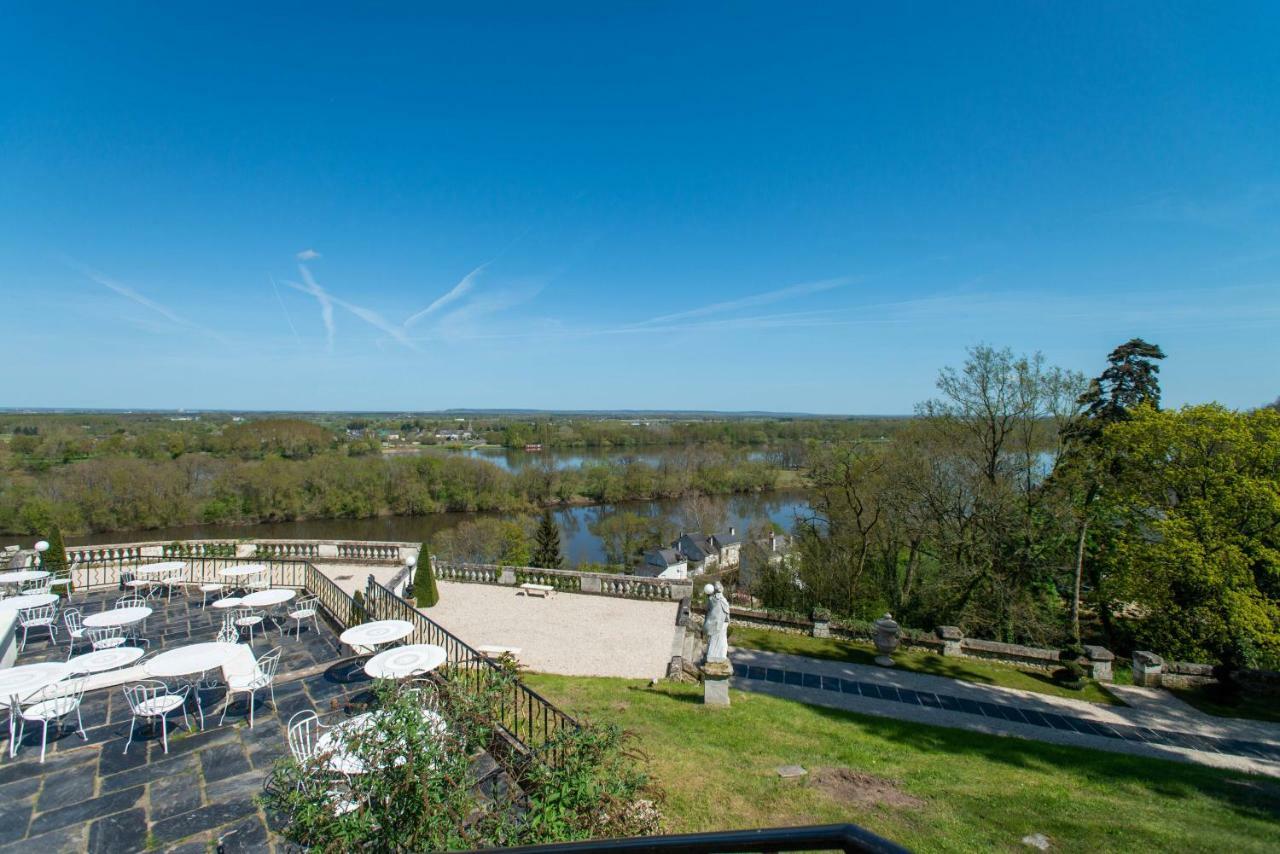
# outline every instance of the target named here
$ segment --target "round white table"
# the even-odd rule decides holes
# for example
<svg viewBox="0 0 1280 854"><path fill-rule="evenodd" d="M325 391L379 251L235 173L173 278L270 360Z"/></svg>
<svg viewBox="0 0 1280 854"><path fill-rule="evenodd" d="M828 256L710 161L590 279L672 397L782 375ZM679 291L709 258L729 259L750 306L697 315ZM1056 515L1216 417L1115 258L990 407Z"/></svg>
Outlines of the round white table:
<svg viewBox="0 0 1280 854"><path fill-rule="evenodd" d="M232 566L221 569L219 573L222 577L236 578L245 577L258 574L269 571L267 565L257 564Z"/></svg>
<svg viewBox="0 0 1280 854"><path fill-rule="evenodd" d="M41 594L27 594L10 597L0 601L0 610L21 610L46 606L57 602L60 598L58 594L48 593Z"/></svg>
<svg viewBox="0 0 1280 854"><path fill-rule="evenodd" d="M152 575L161 574L183 570L186 566L185 562L179 561L167 561L151 564L141 565L136 568L136 573L146 575Z"/></svg>
<svg viewBox="0 0 1280 854"><path fill-rule="evenodd" d="M242 599L238 597L225 597L210 603L210 607L217 609L228 609L242 606Z"/></svg>
<svg viewBox="0 0 1280 854"><path fill-rule="evenodd" d="M120 668L133 664L144 655L144 651L141 647L129 646L122 646L113 648L99 650L73 657L67 663L75 673L92 674Z"/></svg>
<svg viewBox="0 0 1280 854"><path fill-rule="evenodd" d="M382 644L395 642L413 633L414 628L411 623L401 620L384 620L370 622L355 626L344 631L340 636L340 641L350 646L372 647Z"/></svg>
<svg viewBox="0 0 1280 854"><path fill-rule="evenodd" d="M153 612L152 608L144 606L120 608L101 612L84 617L83 622L84 627L95 628L132 625L142 621L149 617Z"/></svg>
<svg viewBox="0 0 1280 854"><path fill-rule="evenodd" d="M0 573L0 584L18 584L32 581L41 580L50 576L50 572L42 570L20 570Z"/></svg>
<svg viewBox="0 0 1280 854"><path fill-rule="evenodd" d="M241 645L233 643L215 642L204 642L185 646L163 652L146 662L144 668L149 676L160 678L173 678L200 674L221 667L241 650Z"/></svg>
<svg viewBox="0 0 1280 854"><path fill-rule="evenodd" d="M266 590L250 593L240 598L240 604L245 607L260 608L281 604L296 598L297 591L292 589L274 588Z"/></svg>
<svg viewBox="0 0 1280 854"><path fill-rule="evenodd" d="M43 662L4 669L0 671L0 699L6 703L13 696L25 697L49 684L60 681L72 672L70 666L63 662Z"/></svg>
<svg viewBox="0 0 1280 854"><path fill-rule="evenodd" d="M314 752L319 755L328 755L328 767L335 772L349 775L362 774L367 770L364 761L348 750L347 743L352 737L362 733L370 728L374 728L387 713L380 711L374 711L357 715L334 726L317 739ZM423 710L422 715L425 724L430 727L431 735L438 736L446 730L445 722L435 711ZM395 764L402 765L406 760L404 756L396 757Z"/></svg>
<svg viewBox="0 0 1280 854"><path fill-rule="evenodd" d="M398 679L428 672L435 669L445 662L447 655L443 647L427 644L413 644L386 650L375 655L366 662L364 669L371 678L385 678Z"/></svg>

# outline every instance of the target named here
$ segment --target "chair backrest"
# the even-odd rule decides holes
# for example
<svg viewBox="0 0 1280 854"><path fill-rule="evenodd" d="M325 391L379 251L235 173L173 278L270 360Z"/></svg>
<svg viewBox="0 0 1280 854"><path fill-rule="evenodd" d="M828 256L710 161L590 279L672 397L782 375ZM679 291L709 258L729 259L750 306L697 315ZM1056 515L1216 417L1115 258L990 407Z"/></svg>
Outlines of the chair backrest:
<svg viewBox="0 0 1280 854"><path fill-rule="evenodd" d="M170 693L168 686L164 682L157 680L149 680L131 685L124 686L123 691L132 712L136 715L140 707L146 702L155 698L165 696Z"/></svg>
<svg viewBox="0 0 1280 854"><path fill-rule="evenodd" d="M257 663L257 667L261 675L265 678L268 683L274 678L278 669L282 653L282 647L276 647L258 658Z"/></svg>
<svg viewBox="0 0 1280 854"><path fill-rule="evenodd" d="M63 680L46 685L27 697L25 702L29 705L39 702L63 698L73 699L74 704L69 708L73 709L81 701L85 688L85 676L74 676Z"/></svg>
<svg viewBox="0 0 1280 854"><path fill-rule="evenodd" d="M19 622L25 626L33 623L37 621L51 621L55 618L56 612L56 604L41 606L23 609L19 611Z"/></svg>
<svg viewBox="0 0 1280 854"><path fill-rule="evenodd" d="M63 612L64 622L69 631L76 632L80 632L83 628L83 624L82 615L79 609L71 608Z"/></svg>
<svg viewBox="0 0 1280 854"><path fill-rule="evenodd" d="M130 594L121 597L115 602L114 609L120 609L134 607L145 607L145 600L141 597L134 594Z"/></svg>
<svg viewBox="0 0 1280 854"><path fill-rule="evenodd" d="M288 744L294 759L300 763L307 762L315 755L320 726L317 713L312 710L304 710L296 713L291 717L288 723Z"/></svg>
<svg viewBox="0 0 1280 854"><path fill-rule="evenodd" d="M25 594L42 594L51 592L52 583L52 576L41 579L35 580L22 585L22 592Z"/></svg>
<svg viewBox="0 0 1280 854"><path fill-rule="evenodd" d="M293 608L294 611L315 610L318 606L318 597L314 596L307 596L295 602Z"/></svg>
<svg viewBox="0 0 1280 854"><path fill-rule="evenodd" d="M251 608L236 608L231 609L232 621L253 617L256 613L255 609Z"/></svg>
<svg viewBox="0 0 1280 854"><path fill-rule="evenodd" d="M124 633L122 627L118 626L109 626L107 627L93 627L85 629L85 633L89 638L92 644L96 646L99 642L109 639L123 637Z"/></svg>

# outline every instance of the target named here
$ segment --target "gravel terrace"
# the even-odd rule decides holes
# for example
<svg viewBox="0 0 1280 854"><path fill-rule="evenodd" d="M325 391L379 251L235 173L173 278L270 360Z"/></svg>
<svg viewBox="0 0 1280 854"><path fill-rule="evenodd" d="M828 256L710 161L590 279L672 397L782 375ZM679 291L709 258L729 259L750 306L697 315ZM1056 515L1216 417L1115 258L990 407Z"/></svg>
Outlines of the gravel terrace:
<svg viewBox="0 0 1280 854"><path fill-rule="evenodd" d="M643 601L604 596L558 592L546 598L527 597L512 587L438 581L440 602L423 613L472 646L497 645L521 648L518 660L529 670L566 675L641 678L664 677L669 660L677 610L676 602Z"/></svg>

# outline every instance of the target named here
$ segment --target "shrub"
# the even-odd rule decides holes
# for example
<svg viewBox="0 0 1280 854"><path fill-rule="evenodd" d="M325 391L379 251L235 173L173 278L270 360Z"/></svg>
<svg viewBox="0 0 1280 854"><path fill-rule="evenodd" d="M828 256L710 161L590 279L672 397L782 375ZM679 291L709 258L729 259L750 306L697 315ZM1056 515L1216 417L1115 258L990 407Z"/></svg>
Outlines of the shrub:
<svg viewBox="0 0 1280 854"><path fill-rule="evenodd" d="M1053 679L1063 687L1073 690L1082 690L1087 681L1085 670L1081 660L1085 654L1082 647L1078 645L1072 645L1060 650L1059 659L1062 666L1053 673Z"/></svg>
<svg viewBox="0 0 1280 854"><path fill-rule="evenodd" d="M432 607L439 602L439 595L430 555L429 543L424 542L419 552L417 565L415 569L413 590L415 601L418 607L427 608Z"/></svg>

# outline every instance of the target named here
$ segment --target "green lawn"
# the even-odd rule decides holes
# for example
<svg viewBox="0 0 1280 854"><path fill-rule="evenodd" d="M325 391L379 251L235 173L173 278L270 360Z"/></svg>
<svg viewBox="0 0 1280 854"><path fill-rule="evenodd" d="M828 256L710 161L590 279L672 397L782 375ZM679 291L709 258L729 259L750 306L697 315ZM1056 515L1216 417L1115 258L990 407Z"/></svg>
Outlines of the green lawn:
<svg viewBox="0 0 1280 854"><path fill-rule="evenodd" d="M1228 704L1217 699L1201 688L1171 689L1172 693L1195 708L1207 714L1223 717L1249 719L1273 722L1280 722L1280 702L1275 697L1253 696L1242 696L1236 702Z"/></svg>
<svg viewBox="0 0 1280 854"><path fill-rule="evenodd" d="M1027 851L1019 842L1027 834L1044 833L1057 851L1274 851L1280 835L1280 782L1201 767L867 717L747 692L731 691L731 709L703 707L700 686L666 683L650 688L646 683L617 679L529 675L529 684L566 710L599 721L614 721L635 735L634 745L667 795L663 807L669 833L851 821L918 851ZM840 768L876 777L842 788L821 783ZM798 780L780 780L774 769L783 764L800 764L812 773ZM895 784L896 803L867 796L879 786Z"/></svg>
<svg viewBox="0 0 1280 854"><path fill-rule="evenodd" d="M978 661L970 658L944 657L927 650L911 650L903 648L893 656L898 668L908 671L965 680L973 683L994 685L1104 704L1124 705L1097 683L1090 682L1081 690L1071 690L1056 683L1048 673L994 662ZM731 626L730 643L738 647L874 666L875 651L871 644L832 638L816 638L743 626Z"/></svg>

